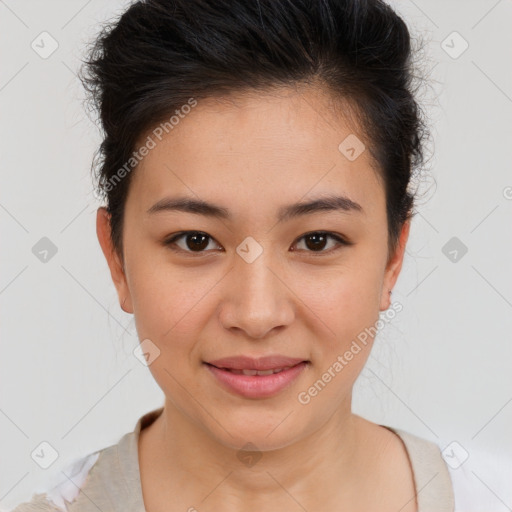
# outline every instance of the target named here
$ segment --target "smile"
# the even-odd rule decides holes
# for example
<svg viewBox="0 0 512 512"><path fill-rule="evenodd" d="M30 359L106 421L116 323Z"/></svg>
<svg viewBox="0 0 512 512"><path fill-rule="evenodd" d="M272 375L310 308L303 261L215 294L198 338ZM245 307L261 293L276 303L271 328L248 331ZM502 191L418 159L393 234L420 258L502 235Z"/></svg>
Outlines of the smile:
<svg viewBox="0 0 512 512"><path fill-rule="evenodd" d="M292 366L288 366L263 370L247 369L220 368L208 363L205 364L216 383L226 390L239 396L256 399L267 398L274 396L281 392L292 384L296 380L310 363L303 361Z"/></svg>

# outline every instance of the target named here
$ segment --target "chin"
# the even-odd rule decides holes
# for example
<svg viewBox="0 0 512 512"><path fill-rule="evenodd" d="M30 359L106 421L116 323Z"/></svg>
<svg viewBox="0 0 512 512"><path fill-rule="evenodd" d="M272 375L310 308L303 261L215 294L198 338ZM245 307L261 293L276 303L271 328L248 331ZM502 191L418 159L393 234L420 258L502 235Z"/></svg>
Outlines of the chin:
<svg viewBox="0 0 512 512"><path fill-rule="evenodd" d="M234 450L239 450L250 443L250 445L254 445L258 451L268 451L280 449L290 445L301 438L300 425L294 422L292 430L285 419L288 414L272 414L255 411L249 412L246 409L245 412L238 411L237 417L230 417L228 414L219 416L224 419L221 423L222 427L216 423L210 424L209 429L216 441L225 446Z"/></svg>

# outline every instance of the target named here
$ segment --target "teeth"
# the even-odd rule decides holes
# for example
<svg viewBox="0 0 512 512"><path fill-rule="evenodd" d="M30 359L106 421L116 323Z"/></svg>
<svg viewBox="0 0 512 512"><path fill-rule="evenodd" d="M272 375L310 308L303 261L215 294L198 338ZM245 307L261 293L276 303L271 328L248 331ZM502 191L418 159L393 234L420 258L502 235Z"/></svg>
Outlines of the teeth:
<svg viewBox="0 0 512 512"><path fill-rule="evenodd" d="M284 370L291 368L291 366L287 366L289 367L285 367L276 369L262 370L262 371L250 369L245 369L241 370L235 369L229 369L227 368L225 369L235 374L242 374L248 376L264 376L273 374L278 373Z"/></svg>
<svg viewBox="0 0 512 512"><path fill-rule="evenodd" d="M258 371L256 370L252 370L246 369L248 370L243 369L245 370L240 370L241 374L251 376L257 375L258 373Z"/></svg>

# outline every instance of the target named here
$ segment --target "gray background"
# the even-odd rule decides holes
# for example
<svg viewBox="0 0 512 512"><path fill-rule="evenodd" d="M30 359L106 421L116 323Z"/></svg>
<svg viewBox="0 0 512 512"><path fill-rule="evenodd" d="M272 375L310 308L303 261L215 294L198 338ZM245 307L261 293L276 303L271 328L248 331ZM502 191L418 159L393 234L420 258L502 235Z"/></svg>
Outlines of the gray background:
<svg viewBox="0 0 512 512"><path fill-rule="evenodd" d="M138 342L132 317L122 312L95 234L96 202L89 173L92 155L100 141L98 130L83 111L81 86L75 75L85 43L98 31L98 23L123 10L124 1L0 1L0 31L3 59L0 67L1 159L0 221L2 233L0 279L1 332L0 385L0 508L6 511L48 482L71 460L118 441L121 435L133 429L138 416L162 404L163 396L148 371L131 353ZM432 124L433 152L423 182L403 270L392 298L403 305L403 311L383 329L355 388L354 411L373 421L401 428L442 445L455 440L470 454L477 450L512 454L512 271L512 182L511 163L512 59L512 1L392 1L414 32L429 39L422 65L432 81L422 94ZM48 470L40 468L30 456L43 440L51 444L60 455ZM34 253L45 236L58 250L43 263ZM57 50L45 59L30 46L34 40L39 52L51 50L51 40L38 34L46 30L58 44ZM455 59L441 47L447 44L458 53L462 47L455 30L468 42L469 48ZM462 243L468 251L462 256Z"/></svg>

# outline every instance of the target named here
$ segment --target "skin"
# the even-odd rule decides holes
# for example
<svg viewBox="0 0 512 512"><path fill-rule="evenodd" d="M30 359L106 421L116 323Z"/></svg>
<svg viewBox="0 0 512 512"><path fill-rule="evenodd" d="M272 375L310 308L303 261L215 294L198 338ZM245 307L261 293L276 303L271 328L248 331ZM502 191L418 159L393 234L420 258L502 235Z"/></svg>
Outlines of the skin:
<svg viewBox="0 0 512 512"><path fill-rule="evenodd" d="M348 135L365 136L333 110L331 98L320 88L307 87L202 100L144 158L132 176L124 217L122 258L111 245L109 217L104 207L97 211L97 233L124 311L134 314L139 340L150 339L161 352L149 368L166 397L163 415L140 433L139 450L141 481L147 511L182 510L238 512L284 510L416 511L415 490L407 453L397 435L351 412L352 388L371 351L372 339L306 406L298 402L297 393L308 390L366 328L372 326L390 305L389 293L400 274L410 223L404 223L397 249L389 258L384 188L368 150L351 162L337 148ZM202 362L243 353L255 357L276 353L312 361L290 386L271 398L249 399L233 394L220 386ZM334 193L347 196L361 205L364 212L318 212L277 223L278 207ZM232 220L210 218L191 213L172 211L148 214L147 210L163 197L180 195L201 199L230 209ZM185 236L176 242L178 253L163 243L171 235L189 229L209 234L203 253L194 253ZM330 238L317 250L303 238L306 233L325 230L346 237L353 245L340 245ZM263 247L263 254L248 264L235 250L248 235ZM248 441L255 445L262 456L251 468L241 462L236 454Z"/></svg>

